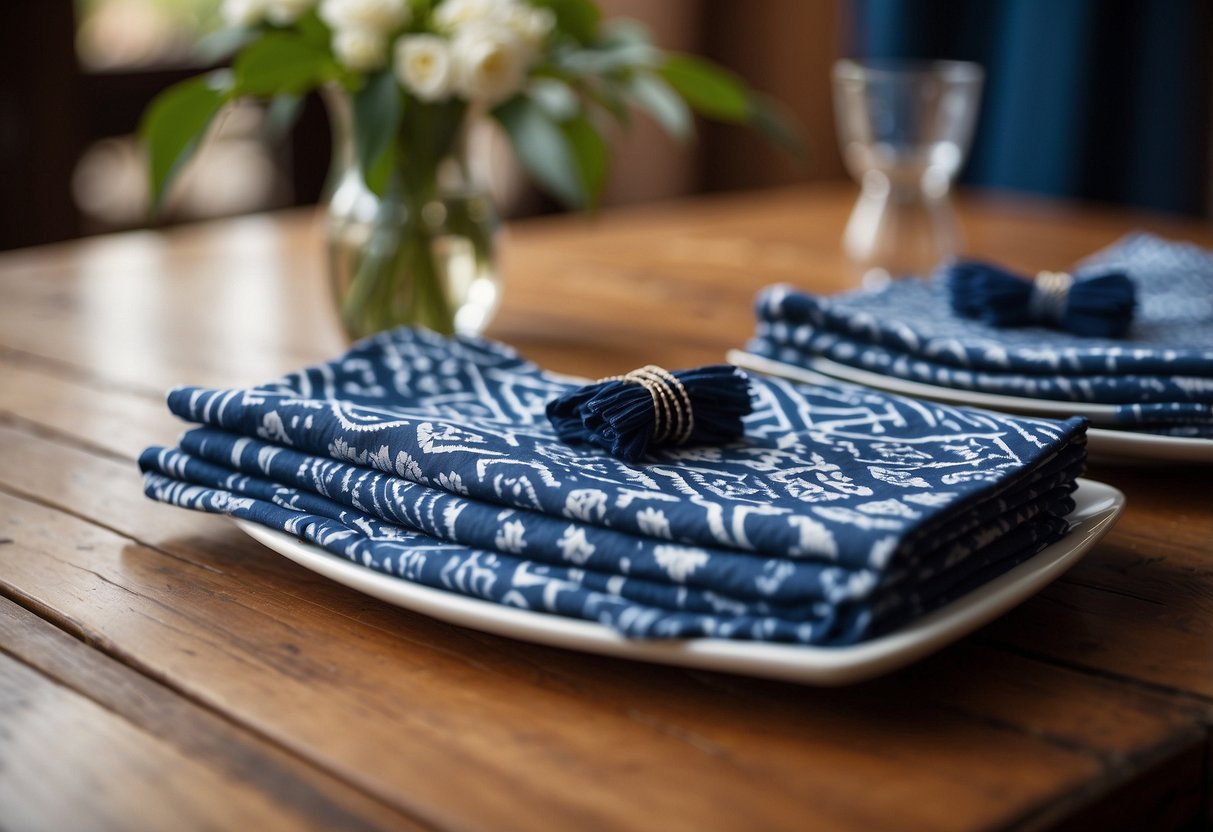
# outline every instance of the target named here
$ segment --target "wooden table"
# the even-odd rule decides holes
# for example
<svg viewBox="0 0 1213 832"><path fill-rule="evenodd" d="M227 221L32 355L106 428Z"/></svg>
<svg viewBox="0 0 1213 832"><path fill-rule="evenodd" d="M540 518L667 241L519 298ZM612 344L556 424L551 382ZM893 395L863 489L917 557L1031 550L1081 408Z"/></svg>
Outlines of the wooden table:
<svg viewBox="0 0 1213 832"><path fill-rule="evenodd" d="M327 307L314 217L309 213L236 220L163 233L136 233L0 254L0 827L43 829L759 829L1172 828L1209 819L1213 677L1213 492L1209 469L1096 468L1091 474L1126 491L1130 505L1116 529L1068 576L982 632L903 672L852 688L827 690L612 660L506 640L429 620L330 583L259 546L225 520L153 504L143 498L133 458L146 444L171 441L181 428L162 407L163 391L177 383L241 386L337 353L343 345ZM551 368L597 376L648 363L687 366L717 360L752 331L751 298L762 285L783 280L821 291L841 290L850 278L837 246L853 189L831 186L689 201L604 215L520 222L504 238L505 304L489 332ZM1208 226L1041 202L971 197L963 203L971 250L1030 269L1063 265L1138 226L1209 243Z"/></svg>

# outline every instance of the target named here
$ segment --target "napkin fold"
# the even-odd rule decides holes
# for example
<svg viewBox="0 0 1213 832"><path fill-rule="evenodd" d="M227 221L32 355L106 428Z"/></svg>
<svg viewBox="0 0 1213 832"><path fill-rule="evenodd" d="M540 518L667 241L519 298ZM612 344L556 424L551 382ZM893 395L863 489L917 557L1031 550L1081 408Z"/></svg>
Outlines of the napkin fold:
<svg viewBox="0 0 1213 832"><path fill-rule="evenodd" d="M756 304L758 325L748 348L757 354L802 366L817 357L903 379L976 392L1078 402L1116 405L1116 422L1128 429L1193 436L1213 436L1213 255L1194 245L1169 241L1149 234L1134 234L1085 260L1075 271L1076 278L1113 268L1128 274L1136 286L1138 310L1127 337L1115 339L1084 337L1037 327L1004 330L953 314L947 285L941 278L900 280L878 291L863 291L832 297L817 297L786 287L771 287L760 294Z"/></svg>
<svg viewBox="0 0 1213 832"><path fill-rule="evenodd" d="M247 519L306 539L341 557L405 580L521 608L598 621L632 637L720 637L847 645L894 629L1020 563L1064 534L1085 455L1085 424L1000 416L895 397L842 385L802 386L774 379L753 379L754 406L742 438L725 446L664 448L636 465L557 440L545 415L546 403L577 385L543 371L500 344L404 329L370 338L335 360L247 390L177 388L167 397L171 411L196 425L172 448L150 447L141 457L147 496L174 505Z"/></svg>

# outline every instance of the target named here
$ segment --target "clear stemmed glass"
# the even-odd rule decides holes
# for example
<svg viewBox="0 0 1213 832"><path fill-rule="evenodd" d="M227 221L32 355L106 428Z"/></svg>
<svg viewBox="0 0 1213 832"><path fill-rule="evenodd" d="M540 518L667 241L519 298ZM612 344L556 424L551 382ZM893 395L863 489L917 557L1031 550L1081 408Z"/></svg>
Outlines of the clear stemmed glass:
<svg viewBox="0 0 1213 832"><path fill-rule="evenodd" d="M862 190L846 227L843 242L845 252L857 266L864 286L877 286L899 276L928 273L943 259L955 254L961 246L960 230L948 194L968 150L977 115L984 72L978 64L955 61L859 61L846 59L836 62L833 73L837 127L846 167L859 182Z"/></svg>

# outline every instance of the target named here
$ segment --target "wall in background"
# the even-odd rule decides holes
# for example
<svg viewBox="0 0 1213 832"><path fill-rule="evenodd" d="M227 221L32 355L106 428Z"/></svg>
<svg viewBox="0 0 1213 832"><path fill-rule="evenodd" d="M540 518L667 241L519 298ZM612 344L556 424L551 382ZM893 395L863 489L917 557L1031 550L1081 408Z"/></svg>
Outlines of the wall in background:
<svg viewBox="0 0 1213 832"><path fill-rule="evenodd" d="M186 59L190 30L204 27L218 0L15 0L6 6L6 26L0 29L0 165L7 195L0 203L0 249L146 225L140 157L132 136L143 108L157 91L200 70ZM604 203L616 205L713 190L763 186L840 175L829 108L828 69L838 50L836 0L767 0L755 4L726 0L602 0L605 13L644 19L665 48L709 55L784 102L805 131L811 149L808 163L798 167L763 139L740 127L702 124L698 141L684 147L669 139L644 116L613 138L617 153ZM168 223L316 201L325 177L329 140L323 109L313 101L288 144L274 147L260 137L261 117L255 107L231 115L199 164L206 174L185 175ZM558 205L525 188L507 153L496 153L497 174L513 186L514 214L558 210ZM165 16L178 15L176 29Z"/></svg>
<svg viewBox="0 0 1213 832"><path fill-rule="evenodd" d="M703 122L696 143L680 147L642 116L631 131L614 135L615 162L604 203L618 205L708 191L769 186L844 176L834 131L829 68L840 54L944 54L969 58L978 41L969 31L990 29L987 21L1032 5L1005 0L972 5L961 0L760 0L600 0L607 14L644 19L665 48L710 56L782 102L804 133L809 157L799 166L751 129ZM78 59L75 8L68 0L10 0L0 35L0 173L6 192L0 203L0 249L144 225L140 161L131 136L143 106L157 91L200 68L183 66L181 37L164 35L163 22L131 23L151 6L214 8L216 0L77 0L86 24ZM312 101L290 142L276 147L262 138L259 112L249 109L227 120L218 156L205 175L192 177L194 192L181 199L171 222L313 202L321 195L330 148L324 108ZM1204 140L1198 161L1177 172L1173 154L1136 155L1129 139L1145 138L1155 150L1193 139L1190 130L1159 136L1149 115L1162 99L1138 88L1146 72L1129 72L1135 66L1153 66L1173 52L1162 39L1162 49L1122 54L1120 74L1095 81L1103 101L1116 99L1116 87L1150 105L1142 113L1131 107L1132 129L1081 123L1103 148L1117 147L1134 160L1132 189L1123 193L1111 187L1102 162L1083 175L1100 187L1071 192L1084 197L1132 200L1130 191L1156 192L1158 175L1196 178L1205 202L1186 198L1182 210L1209 212L1212 141ZM1137 9L1142 24L1120 34L1121 40L1155 31L1184 11L1204 21L1211 18L1209 0L1127 0L1106 6L1097 0L1077 0L1066 9L1087 15L1074 31L1101 30L1117 9ZM1196 57L1179 76L1191 101L1188 120L1208 133L1213 105L1209 31L1188 32L1183 47ZM505 152L494 154L500 177L509 183L514 215L559 209L527 186ZM990 127L994 109L984 116L987 136L979 136L971 175L991 166L984 144L1005 140L1003 130ZM1024 67L1004 62L995 83L1023 85ZM1016 43L1012 31L988 30L985 48ZM917 14L925 5L953 10L946 28L931 23L940 16ZM87 15L111 2L115 11L99 25ZM982 185L1015 185L1009 179L977 176ZM171 53L151 54L147 46L176 45ZM101 47L122 46L112 61ZM938 42L955 35L952 46Z"/></svg>
<svg viewBox="0 0 1213 832"><path fill-rule="evenodd" d="M836 0L768 0L740 3L727 0L702 0L701 51L743 75L755 87L770 94L783 103L804 133L807 159L800 165L751 130L726 125L704 124L700 182L705 189L716 190L772 185L845 176L834 129L830 72L842 49L842 13Z"/></svg>
<svg viewBox="0 0 1213 832"><path fill-rule="evenodd" d="M80 152L80 88L74 53L74 20L70 3L41 0L17 0L4 5L4 25L0 27L0 182L4 182L0 203L0 248L51 241L76 235L78 224L71 197L71 165Z"/></svg>
<svg viewBox="0 0 1213 832"><path fill-rule="evenodd" d="M1213 127L1209 98L1213 85L1213 3L1205 0L1073 0L1059 4L1020 0L856 0L845 7L853 23L850 49L864 57L926 59L944 58L977 61L986 69L985 93L971 158L961 181L983 186L1126 204L1150 210L1197 215L1209 213Z"/></svg>

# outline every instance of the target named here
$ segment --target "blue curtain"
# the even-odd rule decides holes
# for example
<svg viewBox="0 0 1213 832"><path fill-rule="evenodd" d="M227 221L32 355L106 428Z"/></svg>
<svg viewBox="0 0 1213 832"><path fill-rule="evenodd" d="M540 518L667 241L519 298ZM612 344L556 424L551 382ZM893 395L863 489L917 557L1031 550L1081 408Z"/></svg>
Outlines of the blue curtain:
<svg viewBox="0 0 1213 832"><path fill-rule="evenodd" d="M973 184L1124 203L1167 212L1202 214L1208 212L1211 150L1210 110L1213 103L1213 2L1206 0L858 0L847 4L852 55L862 58L945 58L976 61L986 68L986 88L973 151L962 180Z"/></svg>

